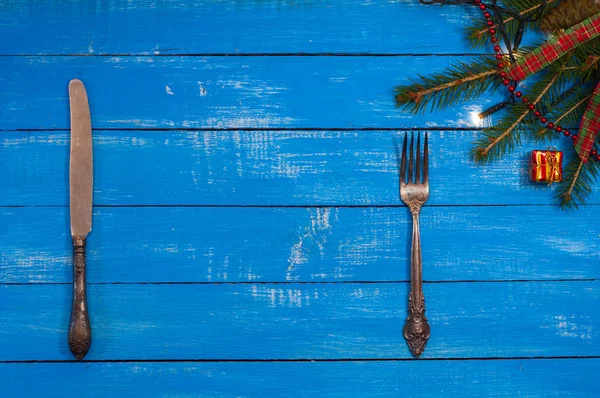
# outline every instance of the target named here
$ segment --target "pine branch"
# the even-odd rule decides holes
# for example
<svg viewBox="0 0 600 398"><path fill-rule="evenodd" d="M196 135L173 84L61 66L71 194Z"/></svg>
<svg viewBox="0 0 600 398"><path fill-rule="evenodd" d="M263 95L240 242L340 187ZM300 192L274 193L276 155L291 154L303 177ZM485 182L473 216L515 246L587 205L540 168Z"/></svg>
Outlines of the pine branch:
<svg viewBox="0 0 600 398"><path fill-rule="evenodd" d="M442 85L428 89L417 91L414 95L413 101L420 102L422 98L433 93L467 83L472 81L481 79L492 74L497 73L497 71L493 69L476 74L467 77L452 81Z"/></svg>
<svg viewBox="0 0 600 398"><path fill-rule="evenodd" d="M423 113L427 110L435 111L458 102L475 98L492 88L492 92L496 89L492 87L497 71L490 59L481 58L470 63L461 62L447 69L443 72L434 74L428 77L420 76L420 82L413 81L412 85L400 86L396 87L396 105L413 114Z"/></svg>
<svg viewBox="0 0 600 398"><path fill-rule="evenodd" d="M572 129L578 125L600 77L600 40L590 40L565 53L557 60L545 66L532 81L536 82L522 92L531 100L527 103L516 101L504 109L505 114L494 126L483 130L473 149L473 156L476 162L485 163L498 159L514 150L525 132L539 140L556 137L556 130L540 127L539 121L528 108L527 104L532 104L551 121L565 129ZM396 104L414 114L430 110L435 110L481 96L485 92L494 91L503 86L500 79L496 78L495 59L483 57L471 63L459 63L442 72L428 76L419 76L419 80L396 88ZM546 32L568 27L589 7L581 9L578 0L548 0L545 4L540 0L502 0L501 23L491 27L479 20L475 22L473 27L467 29L469 41L475 47L486 48L489 44L489 32L492 28L501 33L498 37L504 40L510 49L516 42L520 43L521 31L517 36L517 30L545 26ZM564 208L577 208L591 193L593 184L600 174L600 162L592 161L585 163L576 155L564 169L562 182L557 184L556 199ZM532 51L542 44L527 48L520 47L512 52L516 58ZM538 19L549 13L553 13L542 20ZM599 140L594 149L598 150Z"/></svg>
<svg viewBox="0 0 600 398"><path fill-rule="evenodd" d="M564 57L564 64L569 66L562 66L555 63L548 68L555 71L562 67L561 75L549 94L542 102L544 114L549 115L548 119L554 120L555 125L560 125L564 128L576 128L579 124L584 111L597 83L597 79L587 84L596 75L594 66L600 58L592 55L596 51L600 51L600 47L597 43L592 45L575 50ZM541 142L554 136L554 131L546 128L540 128L533 137ZM571 91L570 95L565 96L566 92L563 88L571 86L567 91Z"/></svg>
<svg viewBox="0 0 600 398"><path fill-rule="evenodd" d="M555 115L562 115L555 119L555 124L563 126L565 128L573 128L577 120L580 120L587 105L592 95L587 93L581 100L581 95L576 95L575 100L565 101L560 104L559 108L556 109L550 114ZM545 141L554 137L556 133L555 131L547 128L542 128L536 133L535 138L540 141ZM576 100L575 104L572 103Z"/></svg>
<svg viewBox="0 0 600 398"><path fill-rule="evenodd" d="M573 57L568 61L573 65L578 67L576 73L582 81L598 80L598 76L597 72L600 65L600 40L593 40L575 49Z"/></svg>
<svg viewBox="0 0 600 398"><path fill-rule="evenodd" d="M600 60L600 56L596 56L590 55L586 61L585 60L584 69L587 70L593 70L598 68L599 66Z"/></svg>
<svg viewBox="0 0 600 398"><path fill-rule="evenodd" d="M512 151L514 145L520 143L520 138L517 128L525 119L530 113L529 109L524 104L520 104L513 107L512 115L500 121L497 126L485 129L483 133L486 137L477 141L475 147L473 154L474 160L478 163L484 163L501 158L505 154ZM544 85L533 103L538 103L551 88L559 77L561 72L559 71L543 82Z"/></svg>
<svg viewBox="0 0 600 398"><path fill-rule="evenodd" d="M473 48L480 48L486 46L489 42L489 29L498 29L498 25L496 24L490 27L481 23L476 27L467 28L467 38ZM505 2L507 6L515 9L520 10L519 15L522 16L532 13L539 9L542 5L542 3L531 5L530 2ZM518 27L518 21L513 17L509 17L502 20L509 36L513 37ZM550 9L558 4L559 0L548 0L547 5L548 5L547 9Z"/></svg>
<svg viewBox="0 0 600 398"><path fill-rule="evenodd" d="M569 187L562 193L562 203L573 203L572 196L582 171L583 167L585 164L582 159L575 158L574 165L578 165L574 172L572 172L570 178L572 183L568 184L564 184Z"/></svg>
<svg viewBox="0 0 600 398"><path fill-rule="evenodd" d="M489 30L493 28L498 29L497 25L490 27L478 21L476 26L472 27L466 27L466 33L467 39L472 49L481 48L486 48L489 44L489 37L490 39ZM508 35L513 38L518 28L518 22L511 17L506 19L504 26Z"/></svg>
<svg viewBox="0 0 600 398"><path fill-rule="evenodd" d="M586 163L576 155L574 157L565 168L563 174L563 180L558 186L555 197L556 202L560 204L563 209L575 210L578 206L585 203L585 199L592 193L592 185L597 179L600 172L600 162L589 161Z"/></svg>
<svg viewBox="0 0 600 398"><path fill-rule="evenodd" d="M504 6L513 10L520 11L525 11L533 7L539 6L542 2L542 0L502 0L498 2ZM548 0L547 4L558 3L562 0Z"/></svg>

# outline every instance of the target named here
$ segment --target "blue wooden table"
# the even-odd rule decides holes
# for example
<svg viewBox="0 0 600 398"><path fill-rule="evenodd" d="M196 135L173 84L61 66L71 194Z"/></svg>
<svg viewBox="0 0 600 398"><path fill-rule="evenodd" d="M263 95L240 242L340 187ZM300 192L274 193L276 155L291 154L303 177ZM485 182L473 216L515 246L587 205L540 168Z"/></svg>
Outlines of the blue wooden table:
<svg viewBox="0 0 600 398"><path fill-rule="evenodd" d="M585 208L565 214L552 204L552 188L527 182L527 153L537 145L526 141L516 153L495 164L478 168L470 159L470 150L482 127L474 116L500 98L491 96L437 113L413 117L394 108L393 87L418 74L439 71L457 60L468 61L479 54L465 45L461 32L478 14L461 7L426 7L413 0L239 0L113 0L4 0L0 5L0 375L4 397L68 397L85 390L85 397L300 396L599 396L600 363L600 193L597 188ZM66 343L72 278L68 198L69 110L67 84L72 77L84 80L90 99L94 137L95 177L93 230L88 240L88 276L93 344L84 362L75 362ZM421 360L413 360L401 334L407 307L410 224L408 212L399 199L397 146L407 132L430 131L432 193L421 220L426 295L432 336Z"/></svg>

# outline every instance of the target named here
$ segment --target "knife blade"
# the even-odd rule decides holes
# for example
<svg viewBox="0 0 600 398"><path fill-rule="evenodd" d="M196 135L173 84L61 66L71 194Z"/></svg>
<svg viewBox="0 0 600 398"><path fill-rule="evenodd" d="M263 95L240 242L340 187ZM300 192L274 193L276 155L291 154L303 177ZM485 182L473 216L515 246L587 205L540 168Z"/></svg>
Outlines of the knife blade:
<svg viewBox="0 0 600 398"><path fill-rule="evenodd" d="M69 82L69 89L71 128L70 167L69 175L70 189L70 218L73 247L73 297L68 339L70 350L78 360L84 359L91 345L91 328L87 303L86 286L86 238L91 230L92 220L93 172L91 119L86 89L80 80L74 79Z"/></svg>

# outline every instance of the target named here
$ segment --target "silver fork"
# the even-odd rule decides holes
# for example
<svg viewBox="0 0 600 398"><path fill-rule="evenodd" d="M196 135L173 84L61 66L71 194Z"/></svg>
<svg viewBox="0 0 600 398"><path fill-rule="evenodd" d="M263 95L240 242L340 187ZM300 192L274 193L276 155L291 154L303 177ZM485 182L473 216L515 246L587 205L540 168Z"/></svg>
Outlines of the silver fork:
<svg viewBox="0 0 600 398"><path fill-rule="evenodd" d="M407 135L405 135L402 152L400 171L400 192L402 201L409 207L413 220L412 246L411 253L411 289L408 304L408 314L403 331L404 336L411 351L415 357L419 357L423 352L430 336L430 328L425 313L425 304L422 289L422 261L419 222L419 216L422 206L427 200L429 196L428 167L428 137L425 133L422 167L422 176L421 170L420 133L417 138L416 157L413 148L414 133L410 141L410 152L408 162L408 174L407 170Z"/></svg>

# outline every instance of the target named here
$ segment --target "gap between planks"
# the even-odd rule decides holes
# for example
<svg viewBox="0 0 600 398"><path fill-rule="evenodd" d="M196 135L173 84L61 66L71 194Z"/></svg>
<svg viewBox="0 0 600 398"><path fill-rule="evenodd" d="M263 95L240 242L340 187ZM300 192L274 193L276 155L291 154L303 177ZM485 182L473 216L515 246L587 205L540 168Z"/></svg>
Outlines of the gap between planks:
<svg viewBox="0 0 600 398"><path fill-rule="evenodd" d="M436 131L445 132L466 131L470 132L475 131L483 131L484 127L452 127L437 126L433 127L405 127L399 128L383 127L343 128L295 127L275 127L271 128L267 127L236 127L214 128L210 127L204 128L150 128L146 127L140 128L93 128L92 131L128 131L151 132L214 132L223 131L228 132L232 131L239 132L333 132L353 132L368 131L376 132L387 131L397 132L412 131L424 131L431 132ZM0 129L0 132L70 132L69 128L33 128L29 129L25 128L19 128L15 129Z"/></svg>
<svg viewBox="0 0 600 398"><path fill-rule="evenodd" d="M307 358L291 359L153 359L123 359L119 360L115 359L97 360L8 360L0 361L0 364L29 364L46 363L51 364L68 363L306 363L327 362L325 363L338 362L395 362L418 361L431 361L435 362L444 361L499 361L522 360L557 360L586 359L600 359L600 356L531 356L529 357L524 356L520 357L461 357L439 358L421 358L417 359L411 358L350 358L328 359L311 359Z"/></svg>
<svg viewBox="0 0 600 398"><path fill-rule="evenodd" d="M359 285L372 284L380 285L385 284L408 284L411 280L400 280L396 281L243 281L221 282L195 281L177 281L145 282L88 282L87 285L324 285L357 284ZM496 280L423 280L423 284L487 283L549 283L572 282L595 282L599 280L595 278L576 278L570 279L562 278L560 279L518 279ZM3 282L0 286L59 285L72 285L72 282Z"/></svg>
<svg viewBox="0 0 600 398"><path fill-rule="evenodd" d="M493 56L496 54L486 53L447 53L443 54L435 53L387 53L349 52L319 52L311 53L307 52L275 53L264 52L254 53L184 53L158 54L146 52L140 52L138 53L96 53L92 54L86 53L48 54L0 54L0 57L468 57Z"/></svg>
<svg viewBox="0 0 600 398"><path fill-rule="evenodd" d="M370 205L344 205L334 204L330 205L326 204L320 205L280 205L276 204L272 205L266 205L212 204L95 204L92 208L276 208L284 208L317 209L330 208L406 208L406 204ZM480 207L488 208L505 207L521 208L524 207L550 207L557 208L561 205L548 203L546 204L444 204L424 205L425 208L443 208ZM5 208L69 208L69 205L0 205L0 209ZM600 204L592 203L585 206L592 207L600 206Z"/></svg>

